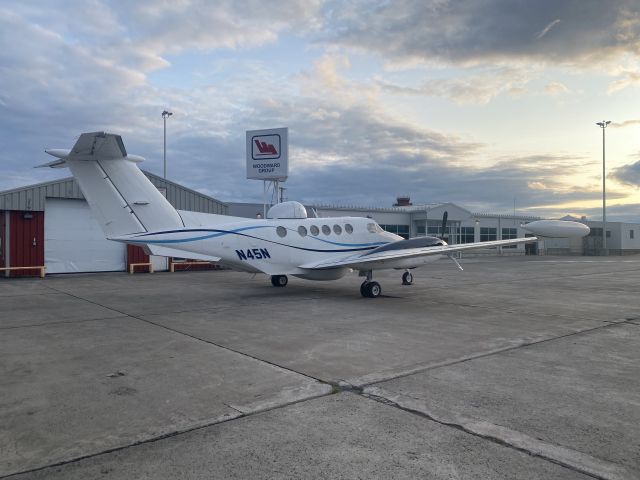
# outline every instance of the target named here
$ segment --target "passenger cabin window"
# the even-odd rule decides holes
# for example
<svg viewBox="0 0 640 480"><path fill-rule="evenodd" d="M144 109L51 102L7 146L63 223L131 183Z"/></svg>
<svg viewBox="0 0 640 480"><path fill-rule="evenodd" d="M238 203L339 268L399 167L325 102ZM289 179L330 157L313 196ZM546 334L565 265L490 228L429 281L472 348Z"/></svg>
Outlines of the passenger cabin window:
<svg viewBox="0 0 640 480"><path fill-rule="evenodd" d="M323 225L322 228L322 232L326 235L330 235L331 231L330 227L327 225Z"/></svg>
<svg viewBox="0 0 640 480"><path fill-rule="evenodd" d="M310 231L313 236L315 236L319 235L319 230L317 226L313 225L310 227Z"/></svg>
<svg viewBox="0 0 640 480"><path fill-rule="evenodd" d="M278 226L276 230L277 233L279 237L284 237L287 235L287 231L285 227L281 226Z"/></svg>
<svg viewBox="0 0 640 480"><path fill-rule="evenodd" d="M333 230L336 235L340 235L342 233L342 229L339 224L338 226L337 224L333 226Z"/></svg>
<svg viewBox="0 0 640 480"><path fill-rule="evenodd" d="M307 236L307 229L303 226L299 226L298 228L298 232L300 236L304 237Z"/></svg>
<svg viewBox="0 0 640 480"><path fill-rule="evenodd" d="M353 232L353 226L350 224L345 224L345 226L344 228L346 233L348 234L352 234Z"/></svg>

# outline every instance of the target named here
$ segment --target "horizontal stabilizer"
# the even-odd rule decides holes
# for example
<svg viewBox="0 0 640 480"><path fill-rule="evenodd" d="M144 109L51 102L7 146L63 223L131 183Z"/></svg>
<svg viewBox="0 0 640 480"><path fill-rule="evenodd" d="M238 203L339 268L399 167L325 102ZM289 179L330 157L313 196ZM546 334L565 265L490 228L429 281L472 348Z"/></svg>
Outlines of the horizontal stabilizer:
<svg viewBox="0 0 640 480"><path fill-rule="evenodd" d="M144 247L153 255L163 256L167 257L186 258L197 260L210 261L219 261L220 257L211 256L207 255L194 253L185 251L161 246L144 244Z"/></svg>
<svg viewBox="0 0 640 480"><path fill-rule="evenodd" d="M45 149L46 153L60 159L66 159L69 155L71 151L70 149Z"/></svg>
<svg viewBox="0 0 640 480"><path fill-rule="evenodd" d="M33 168L42 168L46 167L53 168L63 168L67 167L67 164L66 159L58 159L56 160L39 165L38 165Z"/></svg>
<svg viewBox="0 0 640 480"><path fill-rule="evenodd" d="M46 153L60 159L60 160L37 166L41 167L60 168L68 166L65 160L73 160L94 161L124 159L136 163L144 162L144 158L138 155L129 155L126 150L122 141L121 136L102 132L82 133L72 149L45 149Z"/></svg>

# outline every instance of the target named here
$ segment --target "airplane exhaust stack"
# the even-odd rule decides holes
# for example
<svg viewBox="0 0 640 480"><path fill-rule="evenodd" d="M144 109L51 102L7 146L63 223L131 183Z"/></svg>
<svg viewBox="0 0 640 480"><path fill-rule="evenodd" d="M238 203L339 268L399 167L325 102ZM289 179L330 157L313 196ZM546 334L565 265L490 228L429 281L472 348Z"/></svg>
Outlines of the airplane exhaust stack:
<svg viewBox="0 0 640 480"><path fill-rule="evenodd" d="M539 220L523 225L523 228L537 236L543 237L554 238L583 237L589 234L590 228L586 225L579 222L559 220Z"/></svg>

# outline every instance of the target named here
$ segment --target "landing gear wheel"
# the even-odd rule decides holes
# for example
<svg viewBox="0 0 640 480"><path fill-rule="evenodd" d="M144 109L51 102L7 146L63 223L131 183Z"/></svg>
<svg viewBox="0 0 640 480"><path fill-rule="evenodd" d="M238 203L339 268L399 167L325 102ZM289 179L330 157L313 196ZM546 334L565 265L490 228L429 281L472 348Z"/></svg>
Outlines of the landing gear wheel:
<svg viewBox="0 0 640 480"><path fill-rule="evenodd" d="M288 283L288 279L286 275L275 275L271 277L271 282L274 287L285 287Z"/></svg>
<svg viewBox="0 0 640 480"><path fill-rule="evenodd" d="M402 275L402 285L411 285L413 282L413 276L411 272L407 271Z"/></svg>
<svg viewBox="0 0 640 480"><path fill-rule="evenodd" d="M360 290L363 297L372 298L376 298L380 296L381 292L381 287L379 283L374 281L369 282L365 282L361 285Z"/></svg>

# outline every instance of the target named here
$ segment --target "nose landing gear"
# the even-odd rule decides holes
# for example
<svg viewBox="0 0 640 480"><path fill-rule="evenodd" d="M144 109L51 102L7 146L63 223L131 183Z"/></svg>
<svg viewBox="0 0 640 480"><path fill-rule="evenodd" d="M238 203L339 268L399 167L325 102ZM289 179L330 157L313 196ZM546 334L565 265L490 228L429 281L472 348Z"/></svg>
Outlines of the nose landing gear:
<svg viewBox="0 0 640 480"><path fill-rule="evenodd" d="M408 270L404 272L402 276L402 285L412 285L413 281L413 277L412 273Z"/></svg>

